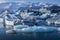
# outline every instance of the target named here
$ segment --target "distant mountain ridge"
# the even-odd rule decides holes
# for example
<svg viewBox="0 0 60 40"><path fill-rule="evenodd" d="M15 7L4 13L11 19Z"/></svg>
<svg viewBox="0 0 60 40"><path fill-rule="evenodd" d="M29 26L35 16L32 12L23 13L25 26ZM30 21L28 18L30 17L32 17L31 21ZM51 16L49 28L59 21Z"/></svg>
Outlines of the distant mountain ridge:
<svg viewBox="0 0 60 40"><path fill-rule="evenodd" d="M44 7L50 10L60 10L60 6L54 4L44 3L39 3L41 2L35 3L30 3L28 4L24 3L12 2L9 2L5 3L0 3L0 10L9 9L7 10L13 11L14 9L14 11L18 10L31 9L38 9Z"/></svg>

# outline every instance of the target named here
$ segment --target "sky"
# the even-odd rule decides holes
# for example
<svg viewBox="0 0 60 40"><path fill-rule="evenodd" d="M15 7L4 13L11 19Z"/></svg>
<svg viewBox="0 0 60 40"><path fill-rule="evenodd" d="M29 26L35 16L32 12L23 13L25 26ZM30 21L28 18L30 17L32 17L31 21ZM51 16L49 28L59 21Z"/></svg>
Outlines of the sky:
<svg viewBox="0 0 60 40"><path fill-rule="evenodd" d="M35 2L33 3L40 2L47 3L58 4L60 5L60 0L0 0L0 3L5 2L19 2L17 1L25 3L33 2L31 3Z"/></svg>

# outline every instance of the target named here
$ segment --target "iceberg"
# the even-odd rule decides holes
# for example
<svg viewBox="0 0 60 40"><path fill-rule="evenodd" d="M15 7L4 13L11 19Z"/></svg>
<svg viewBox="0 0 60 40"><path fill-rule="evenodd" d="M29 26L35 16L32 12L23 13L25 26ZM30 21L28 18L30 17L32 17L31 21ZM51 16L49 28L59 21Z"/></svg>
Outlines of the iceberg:
<svg viewBox="0 0 60 40"><path fill-rule="evenodd" d="M24 27L26 26L23 27L23 25L18 25L20 26L15 26L15 30L17 33L22 32L57 32L57 28L55 27L51 27L41 26L29 27L30 26L26 27L28 26Z"/></svg>

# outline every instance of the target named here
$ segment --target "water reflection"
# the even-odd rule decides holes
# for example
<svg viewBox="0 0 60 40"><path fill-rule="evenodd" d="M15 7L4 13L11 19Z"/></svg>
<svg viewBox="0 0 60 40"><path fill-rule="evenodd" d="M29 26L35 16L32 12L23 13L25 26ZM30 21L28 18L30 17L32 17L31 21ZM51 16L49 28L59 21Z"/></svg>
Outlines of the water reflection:
<svg viewBox="0 0 60 40"><path fill-rule="evenodd" d="M56 40L60 39L60 33L58 32L24 32L12 34L6 34L5 32L5 28L3 27L1 28L0 29L0 39L5 40Z"/></svg>
<svg viewBox="0 0 60 40"><path fill-rule="evenodd" d="M24 38L25 40L37 40L37 39L39 40L42 39L43 40L46 39L46 40L49 39L49 40L56 39L60 38L60 33L57 33L55 32L55 33L39 33L39 32L35 33L33 32L33 33L18 33L18 34L7 34L8 36L13 37L13 39L17 40L17 39L20 39L23 40ZM21 37L23 37L21 38ZM18 38L16 39L16 38Z"/></svg>

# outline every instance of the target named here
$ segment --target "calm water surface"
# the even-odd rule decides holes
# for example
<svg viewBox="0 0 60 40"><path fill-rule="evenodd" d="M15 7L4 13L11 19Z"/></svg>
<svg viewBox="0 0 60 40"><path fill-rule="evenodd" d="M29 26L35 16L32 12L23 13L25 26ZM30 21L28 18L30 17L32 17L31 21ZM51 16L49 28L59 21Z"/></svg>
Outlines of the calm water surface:
<svg viewBox="0 0 60 40"><path fill-rule="evenodd" d="M5 28L0 28L0 40L60 40L60 33L59 32L55 32L45 33L23 33L11 34L6 34L5 32Z"/></svg>

